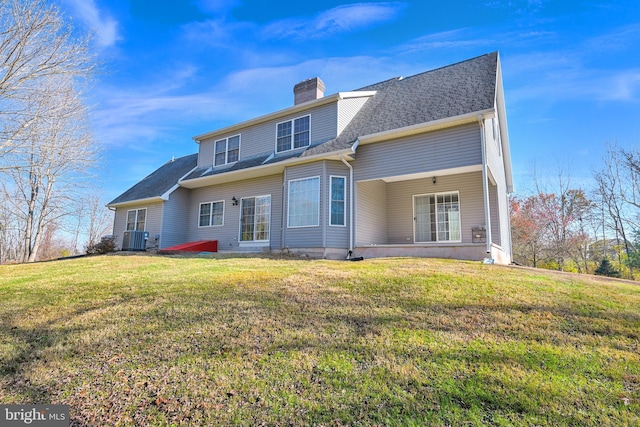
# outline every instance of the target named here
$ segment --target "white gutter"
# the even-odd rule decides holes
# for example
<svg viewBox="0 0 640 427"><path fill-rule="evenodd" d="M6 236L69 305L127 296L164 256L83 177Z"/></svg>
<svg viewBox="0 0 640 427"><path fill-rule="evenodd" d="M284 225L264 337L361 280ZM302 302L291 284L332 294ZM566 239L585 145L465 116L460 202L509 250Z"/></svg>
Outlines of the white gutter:
<svg viewBox="0 0 640 427"><path fill-rule="evenodd" d="M489 199L488 176L487 166L486 151L485 130L482 115L478 115L478 121L480 125L481 135L482 166L483 186L485 212L486 234L486 252L490 254L491 252L491 241L492 243L490 214Z"/></svg>
<svg viewBox="0 0 640 427"><path fill-rule="evenodd" d="M349 226L350 230L349 235L349 251L353 251L353 237L355 231L353 227L354 223L354 215L353 217L354 207L353 203L354 197L354 183L353 178L354 174L353 172L353 168L343 157L341 153L339 155L340 160L349 168L350 172L349 183L350 188L349 193L350 193L349 212ZM358 144L358 141L355 142L354 147Z"/></svg>
<svg viewBox="0 0 640 427"><path fill-rule="evenodd" d="M161 196L150 197L123 202L108 204L104 206L109 208L114 207L114 208L123 207L130 205L135 205L147 203L154 203L161 202L167 200Z"/></svg>
<svg viewBox="0 0 640 427"><path fill-rule="evenodd" d="M248 168L195 178L178 181L181 187L192 189L212 185L230 182L236 180L236 176L247 175L242 179L257 178L270 174L282 173L284 167L299 164L303 164L322 159L329 159L338 155L344 154L348 155L353 153L352 148L348 148L337 151L322 153L300 157L296 157L274 163L261 165Z"/></svg>

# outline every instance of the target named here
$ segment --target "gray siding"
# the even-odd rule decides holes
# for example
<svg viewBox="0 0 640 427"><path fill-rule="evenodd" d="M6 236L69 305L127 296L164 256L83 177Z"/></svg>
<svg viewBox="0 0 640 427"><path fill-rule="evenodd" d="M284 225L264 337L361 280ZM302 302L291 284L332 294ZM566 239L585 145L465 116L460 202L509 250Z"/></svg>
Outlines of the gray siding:
<svg viewBox="0 0 640 427"><path fill-rule="evenodd" d="M324 226L327 220L326 207L327 206L326 199L327 189L325 176L326 176L326 162L316 162L310 164L288 167L285 173L286 178L283 211L285 216L283 222L285 229L284 247L293 248L309 248L324 247L324 242L326 237ZM288 227L288 193L289 181L297 179L316 177L320 177L319 226L292 228Z"/></svg>
<svg viewBox="0 0 640 427"><path fill-rule="evenodd" d="M387 200L387 218L388 244L405 244L414 242L413 205L413 196L438 193L459 192L460 215L462 234L462 243L472 243L472 227L481 225L485 225L482 180L481 172L469 173L438 177L437 183L433 184L431 179L422 179L390 183L386 186Z"/></svg>
<svg viewBox="0 0 640 427"><path fill-rule="evenodd" d="M500 218L499 212L498 193L497 187L489 183L490 216L491 226L491 237L494 244L500 245L502 240Z"/></svg>
<svg viewBox="0 0 640 427"><path fill-rule="evenodd" d="M214 142L223 138L239 134L241 135L240 158L242 159L261 154L275 152L277 123L308 115L310 115L310 140L311 144L327 141L337 136L337 103L330 103L312 109L265 122L237 131L207 139L200 142L198 166L204 167L213 165Z"/></svg>
<svg viewBox="0 0 640 427"><path fill-rule="evenodd" d="M117 238L116 242L118 247L122 246L124 231L126 230L127 212L130 210L147 208L145 226L145 231L149 231L149 239L147 247L151 247L155 246L155 235L160 234L161 230L163 203L161 202L155 202L157 203L140 204L132 205L125 207L121 207L117 208L115 213L113 235Z"/></svg>
<svg viewBox="0 0 640 427"><path fill-rule="evenodd" d="M350 199L350 193L349 170L342 162L326 161L326 169L327 173L325 183L325 201L326 235L325 246L331 248L349 248L349 233L350 207L349 203ZM330 176L341 176L345 178L345 184L346 188L345 197L345 226L330 226L330 199L331 195L330 190Z"/></svg>
<svg viewBox="0 0 640 427"><path fill-rule="evenodd" d="M214 139L210 139L203 141L199 142L199 148L197 166L200 167L207 167L213 165L214 149L214 141L219 138ZM240 154L242 155L242 146ZM242 145L242 140L240 144Z"/></svg>
<svg viewBox="0 0 640 427"><path fill-rule="evenodd" d="M240 222L240 204L233 206L231 198L235 197L239 202L241 198L271 195L270 248L275 249L281 248L282 192L282 175L278 174L259 178L191 190L188 218L184 221L188 229L188 241L205 240L218 240L218 250L237 250L241 248L239 244ZM224 200L224 209L223 226L205 227L198 227L199 213L199 207L200 203L217 201Z"/></svg>
<svg viewBox="0 0 640 427"><path fill-rule="evenodd" d="M356 188L356 246L376 244L387 244L387 191L385 181L374 181L358 182Z"/></svg>
<svg viewBox="0 0 640 427"><path fill-rule="evenodd" d="M482 180L481 172L469 173L438 177L438 182L434 185L430 179L423 179L386 183L380 180L361 182L357 183L357 224L356 245L395 244L414 244L413 203L413 196L438 193L458 192L460 202L462 237L462 243L472 243L472 227L485 225Z"/></svg>
<svg viewBox="0 0 640 427"><path fill-rule="evenodd" d="M188 233L187 220L191 215L189 202L190 198L190 191L183 188L179 188L170 195L169 200L165 202L164 211L163 228L160 239L160 248L164 248L188 242Z"/></svg>
<svg viewBox="0 0 640 427"><path fill-rule="evenodd" d="M402 138L394 140L360 146L357 151L357 157L353 164L356 171L356 181L382 178L415 173L419 173L482 164L480 131L478 125L471 124L452 128L440 130L420 135Z"/></svg>
<svg viewBox="0 0 640 427"><path fill-rule="evenodd" d="M365 103L369 100L369 97L361 97L357 98L351 98L343 99L338 101L337 114L337 135L341 134L344 129L360 110Z"/></svg>

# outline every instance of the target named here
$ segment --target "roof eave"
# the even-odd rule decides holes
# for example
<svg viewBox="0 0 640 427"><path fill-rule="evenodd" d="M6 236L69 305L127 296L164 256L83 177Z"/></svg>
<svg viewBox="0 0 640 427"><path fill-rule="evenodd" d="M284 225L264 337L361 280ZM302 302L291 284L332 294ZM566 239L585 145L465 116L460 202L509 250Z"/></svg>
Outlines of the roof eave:
<svg viewBox="0 0 640 427"><path fill-rule="evenodd" d="M123 202L111 203L104 205L109 208L113 207L114 208L125 207L125 206L142 204L149 203L155 203L162 202L168 200L168 197L165 198L163 194L162 196L156 196L145 198L126 201Z"/></svg>
<svg viewBox="0 0 640 427"><path fill-rule="evenodd" d="M179 185L185 188L192 189L242 180L256 178L281 173L285 167L294 165L307 163L323 159L338 159L340 154L347 155L353 160L353 152L351 147L345 149L313 155L297 157L270 164L255 166L250 168L222 173L208 176L179 181Z"/></svg>
<svg viewBox="0 0 640 427"><path fill-rule="evenodd" d="M499 121L502 150L504 161L505 175L507 191L510 194L514 192L514 187L510 148L507 119L501 68L499 55L498 54L497 63L496 79L495 102Z"/></svg>

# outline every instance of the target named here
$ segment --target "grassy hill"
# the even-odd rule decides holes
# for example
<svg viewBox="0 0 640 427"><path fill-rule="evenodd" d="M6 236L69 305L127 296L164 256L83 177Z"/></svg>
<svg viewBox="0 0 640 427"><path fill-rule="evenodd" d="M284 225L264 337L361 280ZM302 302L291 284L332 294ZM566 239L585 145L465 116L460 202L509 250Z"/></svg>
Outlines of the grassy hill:
<svg viewBox="0 0 640 427"><path fill-rule="evenodd" d="M63 403L71 406L72 425L295 425L551 425L640 425L640 286L592 277L448 260L401 258L346 262L259 258L180 258L149 256L101 256L40 264L0 266L0 403Z"/></svg>

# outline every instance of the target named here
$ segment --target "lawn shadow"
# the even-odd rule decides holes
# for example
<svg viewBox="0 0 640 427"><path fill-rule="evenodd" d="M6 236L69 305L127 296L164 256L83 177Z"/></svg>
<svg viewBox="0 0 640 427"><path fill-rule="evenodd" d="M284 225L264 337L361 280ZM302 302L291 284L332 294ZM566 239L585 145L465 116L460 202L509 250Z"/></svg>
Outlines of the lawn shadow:
<svg viewBox="0 0 640 427"><path fill-rule="evenodd" d="M33 365L39 363L47 363L47 350L57 346L64 349L64 357L72 358L81 350L78 345L74 343L74 337L92 328L88 326L65 326L76 318L93 312L103 310L134 298L130 297L123 300L106 302L79 308L72 311L62 313L34 327L26 327L22 325L21 318L26 313L17 311L5 312L0 320L0 327L9 340L18 350L13 354L3 360L0 369L0 380L4 385L5 390L14 395L22 396L22 401L13 403L22 404L65 404L64 400L60 398L58 391L55 387L65 379L52 376L50 380L40 383L30 380L28 374ZM79 427L88 425L74 413L74 408L70 406L70 425Z"/></svg>

